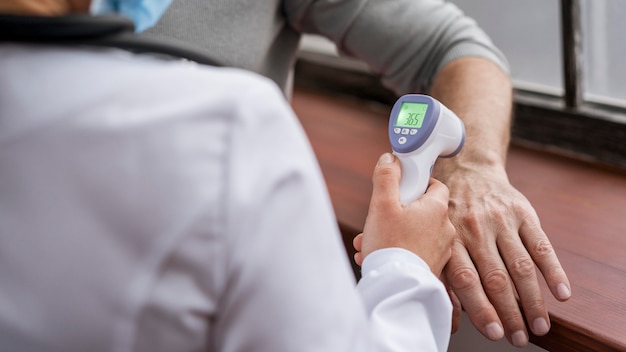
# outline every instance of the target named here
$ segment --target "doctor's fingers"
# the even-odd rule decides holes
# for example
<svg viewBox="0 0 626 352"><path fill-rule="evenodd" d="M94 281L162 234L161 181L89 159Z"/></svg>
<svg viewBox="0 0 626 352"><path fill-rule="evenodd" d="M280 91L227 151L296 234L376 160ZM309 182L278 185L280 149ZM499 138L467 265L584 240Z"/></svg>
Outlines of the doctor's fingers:
<svg viewBox="0 0 626 352"><path fill-rule="evenodd" d="M357 265L361 267L363 259L362 255L361 250L362 247L363 233L360 233L353 238L353 246L356 251L354 255L354 260Z"/></svg>
<svg viewBox="0 0 626 352"><path fill-rule="evenodd" d="M378 211L383 210L387 210L400 209L399 196L399 186L401 174L401 170L400 163L396 157L389 153L385 153L380 156L379 160L374 169L372 179L373 184L372 195L370 203L370 211L368 211L368 216L372 210Z"/></svg>

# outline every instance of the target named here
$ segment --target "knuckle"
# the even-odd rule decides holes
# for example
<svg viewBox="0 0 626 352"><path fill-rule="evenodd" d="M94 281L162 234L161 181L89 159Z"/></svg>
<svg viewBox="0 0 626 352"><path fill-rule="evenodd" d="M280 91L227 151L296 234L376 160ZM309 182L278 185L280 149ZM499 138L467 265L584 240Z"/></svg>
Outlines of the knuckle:
<svg viewBox="0 0 626 352"><path fill-rule="evenodd" d="M395 176L396 174L394 171L393 167L390 165L386 165L380 166L380 165L375 168L373 175L373 178L382 177Z"/></svg>
<svg viewBox="0 0 626 352"><path fill-rule="evenodd" d="M430 198L429 199L429 208L433 213L438 215L439 216L443 216L448 217L449 204L447 199L443 197L432 197Z"/></svg>
<svg viewBox="0 0 626 352"><path fill-rule="evenodd" d="M535 273L535 267L534 263L531 258L527 257L521 257L514 260L511 264L510 270L511 274L520 279L531 278Z"/></svg>
<svg viewBox="0 0 626 352"><path fill-rule="evenodd" d="M450 246L454 245L453 244L457 234L456 229L450 221L447 222L446 234L448 237L448 241Z"/></svg>
<svg viewBox="0 0 626 352"><path fill-rule="evenodd" d="M372 208L383 218L396 216L395 210L396 210L395 203L396 205L396 201L387 197L373 197L370 201L370 208Z"/></svg>
<svg viewBox="0 0 626 352"><path fill-rule="evenodd" d="M454 290L465 290L475 286L480 282L478 275L474 269L469 267L463 267L454 271L451 276L450 284Z"/></svg>
<svg viewBox="0 0 626 352"><path fill-rule="evenodd" d="M477 234L482 232L482 227L483 229L481 218L482 218L479 212L472 210L468 210L462 215L461 219L461 227L467 230L468 232Z"/></svg>
<svg viewBox="0 0 626 352"><path fill-rule="evenodd" d="M503 292L509 289L509 280L507 272L503 269L497 268L486 273L483 278L484 285L486 291L494 294Z"/></svg>
<svg viewBox="0 0 626 352"><path fill-rule="evenodd" d="M544 273L544 275L547 281L550 282L555 282L565 280L567 280L566 277L565 271L559 266L551 268Z"/></svg>
<svg viewBox="0 0 626 352"><path fill-rule="evenodd" d="M528 215L529 211L528 205L524 202L518 202L520 201L516 202L511 202L508 206L513 212L519 216L522 216L522 218L526 217Z"/></svg>
<svg viewBox="0 0 626 352"><path fill-rule="evenodd" d="M437 181L442 187L441 186L441 191L447 200L449 201L450 193L449 189L446 185L439 181Z"/></svg>
<svg viewBox="0 0 626 352"><path fill-rule="evenodd" d="M452 247L454 246L455 242L456 239L457 241L457 234L456 230L450 221L447 221L445 227L440 236L442 240L448 248L452 251Z"/></svg>
<svg viewBox="0 0 626 352"><path fill-rule="evenodd" d="M544 309L544 301L540 298L534 298L536 299L531 299L523 301L523 306L526 311L533 312L543 311Z"/></svg>
<svg viewBox="0 0 626 352"><path fill-rule="evenodd" d="M536 242L532 249L533 254L539 257L544 257L552 255L554 252L554 250L550 242L546 239Z"/></svg>
<svg viewBox="0 0 626 352"><path fill-rule="evenodd" d="M449 210L449 204L447 199L445 198L439 198L436 204L439 212L445 213L447 217Z"/></svg>
<svg viewBox="0 0 626 352"><path fill-rule="evenodd" d="M524 326L523 317L520 311L518 310L519 311L509 312L506 317L502 319L502 322L505 327L507 327L512 330L518 330L523 328Z"/></svg>

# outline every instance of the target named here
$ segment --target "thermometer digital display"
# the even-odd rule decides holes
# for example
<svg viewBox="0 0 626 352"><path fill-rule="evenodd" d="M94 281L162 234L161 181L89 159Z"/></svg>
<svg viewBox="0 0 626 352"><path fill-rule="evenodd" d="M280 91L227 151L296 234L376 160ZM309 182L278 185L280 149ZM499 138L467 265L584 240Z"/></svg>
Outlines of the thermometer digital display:
<svg viewBox="0 0 626 352"><path fill-rule="evenodd" d="M465 131L462 121L450 110L438 101L430 96L418 94L409 94L401 97L397 100L392 109L389 122L389 137L393 152L400 160L402 167L402 177L400 185L400 199L403 204L408 204L424 194L428 185L434 163L438 157L451 157L460 152L464 143Z"/></svg>
<svg viewBox="0 0 626 352"><path fill-rule="evenodd" d="M403 102L401 106L395 126L402 127L417 128L421 128L424 120L425 115L428 109L428 104L420 103Z"/></svg>

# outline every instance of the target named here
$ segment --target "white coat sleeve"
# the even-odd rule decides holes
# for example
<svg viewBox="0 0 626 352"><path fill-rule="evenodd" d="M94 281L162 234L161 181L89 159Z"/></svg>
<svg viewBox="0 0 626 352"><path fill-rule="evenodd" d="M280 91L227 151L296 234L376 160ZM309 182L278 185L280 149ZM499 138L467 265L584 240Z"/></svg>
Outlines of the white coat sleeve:
<svg viewBox="0 0 626 352"><path fill-rule="evenodd" d="M369 316L372 341L376 351L410 352L417 351L447 351L451 330L452 306L444 286L421 258L406 250L398 248L389 248L373 252L365 258L362 268L362 277L356 288L361 295Z"/></svg>

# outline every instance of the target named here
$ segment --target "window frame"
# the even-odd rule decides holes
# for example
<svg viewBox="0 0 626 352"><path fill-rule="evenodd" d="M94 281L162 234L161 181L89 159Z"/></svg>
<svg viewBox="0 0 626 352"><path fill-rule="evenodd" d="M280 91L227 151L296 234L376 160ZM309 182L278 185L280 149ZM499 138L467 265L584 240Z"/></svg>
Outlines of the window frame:
<svg viewBox="0 0 626 352"><path fill-rule="evenodd" d="M587 160L626 169L626 110L623 106L585 100L584 95L583 37L581 0L561 0L561 31L563 82L564 96L555 96L525 89L515 88L515 119L512 131L513 137L520 142L532 144L548 149L552 149Z"/></svg>

